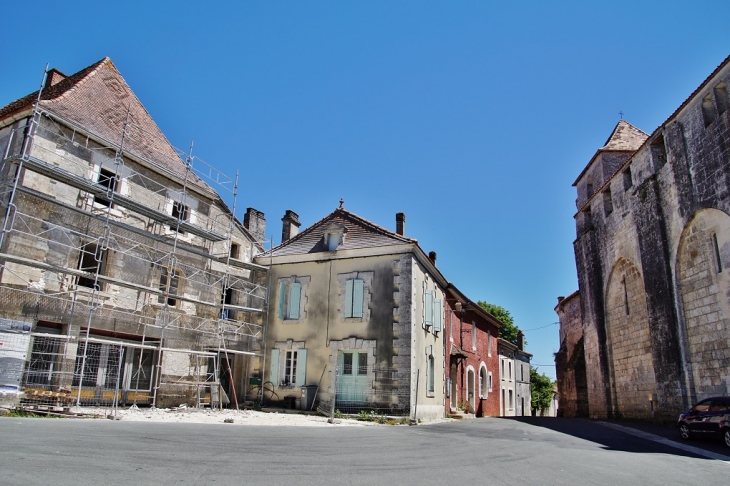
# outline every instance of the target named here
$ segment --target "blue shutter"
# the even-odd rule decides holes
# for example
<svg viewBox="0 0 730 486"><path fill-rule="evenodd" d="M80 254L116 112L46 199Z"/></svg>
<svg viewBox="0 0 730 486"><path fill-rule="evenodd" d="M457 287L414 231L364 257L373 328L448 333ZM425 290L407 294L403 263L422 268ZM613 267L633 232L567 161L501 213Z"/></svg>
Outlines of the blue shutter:
<svg viewBox="0 0 730 486"><path fill-rule="evenodd" d="M277 349L273 349L271 352L270 373L269 380L275 385L273 386L278 386L280 382L279 373L279 355L280 351Z"/></svg>
<svg viewBox="0 0 730 486"><path fill-rule="evenodd" d="M355 279L353 283L353 290L352 317L363 317L363 310L364 288L364 281L361 279Z"/></svg>
<svg viewBox="0 0 730 486"><path fill-rule="evenodd" d="M433 296L431 291L427 290L425 292L425 301L424 305L425 313L424 319L425 317L424 323L426 327L433 325Z"/></svg>
<svg viewBox="0 0 730 486"><path fill-rule="evenodd" d="M435 316L434 317L434 332L441 331L442 325L442 311L441 300L435 300L434 309Z"/></svg>
<svg viewBox="0 0 730 486"><path fill-rule="evenodd" d="M284 312L285 308L286 292L286 285L283 281L279 285L279 291L278 314L278 319L284 319L285 317Z"/></svg>
<svg viewBox="0 0 730 486"><path fill-rule="evenodd" d="M297 352L296 378L296 386L304 386L306 377L306 361L307 353L306 349L299 349Z"/></svg>
<svg viewBox="0 0 730 486"><path fill-rule="evenodd" d="M289 311L288 318L293 319L299 319L300 302L301 292L301 284L296 282L290 285L289 307Z"/></svg>
<svg viewBox="0 0 730 486"><path fill-rule="evenodd" d="M346 318L353 317L353 279L346 280L346 282L345 310L344 314Z"/></svg>

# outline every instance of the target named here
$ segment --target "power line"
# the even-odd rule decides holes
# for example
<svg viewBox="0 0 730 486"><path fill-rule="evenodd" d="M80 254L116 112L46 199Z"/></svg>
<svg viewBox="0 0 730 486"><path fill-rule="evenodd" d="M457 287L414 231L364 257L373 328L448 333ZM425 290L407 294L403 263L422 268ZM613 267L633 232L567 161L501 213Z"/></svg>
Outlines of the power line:
<svg viewBox="0 0 730 486"><path fill-rule="evenodd" d="M522 330L524 332L542 329L548 327L559 324L559 320L558 322L554 322L550 324L543 326L535 328L530 329Z"/></svg>

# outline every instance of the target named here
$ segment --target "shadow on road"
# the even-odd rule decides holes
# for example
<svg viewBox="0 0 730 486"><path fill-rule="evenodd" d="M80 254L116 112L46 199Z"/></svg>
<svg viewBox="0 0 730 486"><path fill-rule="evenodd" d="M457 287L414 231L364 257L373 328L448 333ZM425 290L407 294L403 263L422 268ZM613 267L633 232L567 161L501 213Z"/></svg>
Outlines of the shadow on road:
<svg viewBox="0 0 730 486"><path fill-rule="evenodd" d="M708 459L694 453L677 448L667 444L632 435L587 419L576 419L549 417L506 417L501 419L520 422L566 434L585 440L600 444L604 449L638 453L659 453L690 457ZM719 441L710 439L700 440L682 441L676 429L670 427L623 421L605 421L610 423L619 425L638 431L648 433L705 451L726 456L730 456L729 450Z"/></svg>

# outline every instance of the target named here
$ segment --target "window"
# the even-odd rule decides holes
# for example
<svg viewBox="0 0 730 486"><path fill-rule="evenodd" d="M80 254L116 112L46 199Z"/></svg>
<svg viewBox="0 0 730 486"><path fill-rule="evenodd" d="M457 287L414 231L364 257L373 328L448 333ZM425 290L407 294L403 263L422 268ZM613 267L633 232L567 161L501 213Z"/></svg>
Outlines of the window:
<svg viewBox="0 0 730 486"><path fill-rule="evenodd" d="M294 349L280 349L276 348L271 350L270 373L269 380L277 386L305 386L307 353L306 349L301 348L295 349L299 346L303 346L304 342L294 343ZM286 343L277 343L277 345L286 345Z"/></svg>
<svg viewBox="0 0 730 486"><path fill-rule="evenodd" d="M452 343L453 341L453 312L449 312L448 316L449 324L448 322L449 330L449 338Z"/></svg>
<svg viewBox="0 0 730 486"><path fill-rule="evenodd" d="M476 326L474 321L473 320L471 326L471 330L472 350L476 350L477 339L476 330Z"/></svg>
<svg viewBox="0 0 730 486"><path fill-rule="evenodd" d="M239 259L240 257L240 245L235 243L231 243L230 250L230 258L235 259Z"/></svg>
<svg viewBox="0 0 730 486"><path fill-rule="evenodd" d="M427 381L427 393L429 396L433 396L435 392L435 381L434 377L435 373L435 360L432 354L428 356Z"/></svg>
<svg viewBox="0 0 730 486"><path fill-rule="evenodd" d="M716 265L717 273L721 273L723 269L721 257L716 233L713 233L712 236L714 250L716 261Z"/></svg>
<svg viewBox="0 0 730 486"><path fill-rule="evenodd" d="M492 339L491 330L489 330L487 334L488 334L488 339L487 343L488 350L487 350L489 358L490 357L492 356Z"/></svg>
<svg viewBox="0 0 730 486"><path fill-rule="evenodd" d="M716 114L712 98L712 94L708 94L703 98L702 105L702 111L704 123L705 127L708 127L716 118Z"/></svg>
<svg viewBox="0 0 730 486"><path fill-rule="evenodd" d="M504 379L506 379L505 370L505 359L501 360L501 377Z"/></svg>
<svg viewBox="0 0 730 486"><path fill-rule="evenodd" d="M661 167L665 164L667 159L666 148L664 138L661 133L650 145L650 147L654 164L654 168L657 169Z"/></svg>
<svg viewBox="0 0 730 486"><path fill-rule="evenodd" d="M508 361L509 379L511 380L513 379L512 362L510 361L509 363Z"/></svg>
<svg viewBox="0 0 730 486"><path fill-rule="evenodd" d="M296 320L300 318L301 290L301 283L297 282L288 283L284 282L280 282L279 289L279 300L278 317L281 319L292 320Z"/></svg>
<svg viewBox="0 0 730 486"><path fill-rule="evenodd" d="M509 409L511 410L514 409L514 403L513 390L509 389L511 390L508 390L509 405Z"/></svg>
<svg viewBox="0 0 730 486"><path fill-rule="evenodd" d="M178 220L179 223L188 221L189 215L189 208L184 204L178 201L173 201L171 213L172 217ZM173 230L175 230L182 234L186 233L177 226L170 228Z"/></svg>
<svg viewBox="0 0 730 486"><path fill-rule="evenodd" d="M234 305L235 290L231 287L227 287L223 292L221 296L221 303L224 307ZM226 308L223 308L221 312L221 318L225 320L235 320L235 310Z"/></svg>
<svg viewBox="0 0 730 486"><path fill-rule="evenodd" d="M433 294L431 290L426 290L424 294L424 324L426 328L433 325Z"/></svg>
<svg viewBox="0 0 730 486"><path fill-rule="evenodd" d="M87 243L82 246L79 258L78 269L84 272L95 274L104 275L106 270L107 250L102 248L94 243ZM91 288L95 290L103 290L103 283L94 277L85 277L79 276L77 282L78 286Z"/></svg>
<svg viewBox="0 0 730 486"><path fill-rule="evenodd" d="M492 372L488 372L488 388L490 392L492 391L493 387L493 381Z"/></svg>
<svg viewBox="0 0 730 486"><path fill-rule="evenodd" d="M94 203L107 207L110 207L111 203L111 198L113 197L113 193L117 191L118 177L115 172L101 167L97 179L97 184L103 187L106 192L106 196L94 196Z"/></svg>
<svg viewBox="0 0 730 486"><path fill-rule="evenodd" d="M625 191L629 189L633 186L633 181L631 169L629 166L623 173L623 183L624 189Z"/></svg>
<svg viewBox="0 0 730 486"><path fill-rule="evenodd" d="M606 189L603 193L604 210L605 216L606 216L610 215L613 211L612 195L611 192L610 188Z"/></svg>
<svg viewBox="0 0 730 486"><path fill-rule="evenodd" d="M434 327L433 329L434 333L442 331L442 324L443 314L442 301L439 299L434 299L434 305L433 303L434 309L433 311L434 315Z"/></svg>
<svg viewBox="0 0 730 486"><path fill-rule="evenodd" d="M355 278L357 279L350 279L346 281L345 312L345 318L362 318L363 316L364 280Z"/></svg>
<svg viewBox="0 0 730 486"><path fill-rule="evenodd" d="M295 384L296 382L297 355L297 351L286 351L285 358L285 371L283 383L286 385Z"/></svg>
<svg viewBox="0 0 730 486"><path fill-rule="evenodd" d="M489 383L488 374L486 366L482 365L480 369L479 380L480 398L486 398L488 394L489 388Z"/></svg>
<svg viewBox="0 0 730 486"><path fill-rule="evenodd" d="M177 300L174 296L178 296L179 282L179 273L177 269L168 270L167 268L163 267L161 273L159 287L161 293L158 297L158 303L172 306L176 305Z"/></svg>
<svg viewBox="0 0 730 486"><path fill-rule="evenodd" d="M719 83L714 89L715 98L717 105L718 113L721 114L728 110L730 103L728 96L727 86L723 83Z"/></svg>

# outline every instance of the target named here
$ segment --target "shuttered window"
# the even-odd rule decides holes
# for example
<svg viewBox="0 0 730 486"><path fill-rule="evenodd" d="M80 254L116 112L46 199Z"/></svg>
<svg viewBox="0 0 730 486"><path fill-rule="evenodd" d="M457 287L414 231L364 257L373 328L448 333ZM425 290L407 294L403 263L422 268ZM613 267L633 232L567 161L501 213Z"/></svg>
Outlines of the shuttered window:
<svg viewBox="0 0 730 486"><path fill-rule="evenodd" d="M279 285L279 297L277 314L279 319L300 319L301 290L301 283L295 282L288 284L282 281Z"/></svg>
<svg viewBox="0 0 730 486"><path fill-rule="evenodd" d="M429 290L425 290L424 315L424 326L428 327L433 325L433 293Z"/></svg>
<svg viewBox="0 0 730 486"><path fill-rule="evenodd" d="M345 318L359 318L363 317L364 287L364 281L361 279L350 279L346 281L345 304Z"/></svg>
<svg viewBox="0 0 730 486"><path fill-rule="evenodd" d="M442 307L441 300L437 299L434 302L434 332L440 332L442 329Z"/></svg>

